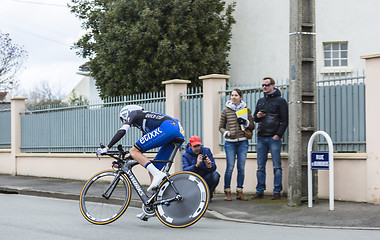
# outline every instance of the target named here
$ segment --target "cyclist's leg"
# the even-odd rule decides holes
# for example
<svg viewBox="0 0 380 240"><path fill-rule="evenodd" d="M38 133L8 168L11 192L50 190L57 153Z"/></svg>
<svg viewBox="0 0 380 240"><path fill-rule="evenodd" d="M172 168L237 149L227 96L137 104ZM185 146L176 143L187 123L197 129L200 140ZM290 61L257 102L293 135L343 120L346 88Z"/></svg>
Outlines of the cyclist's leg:
<svg viewBox="0 0 380 240"><path fill-rule="evenodd" d="M159 147L164 146L169 143L174 139L179 137L184 139L184 135L182 134L180 125L178 121L171 120L167 120L162 123L159 127L146 134L137 141L134 146L141 152L143 153L151 149Z"/></svg>
<svg viewBox="0 0 380 240"><path fill-rule="evenodd" d="M170 133L165 136L165 139L161 139L164 143L155 157L154 160L168 160L170 156L174 149L174 145L171 141L179 137L181 138L185 138L184 137L181 131L182 127L181 127L179 122L178 121L174 122L174 123L171 121L167 122L162 126L165 131L166 132ZM165 165L167 163L154 163L154 164L158 169L162 169Z"/></svg>
<svg viewBox="0 0 380 240"><path fill-rule="evenodd" d="M149 159L145 156L142 151L134 146L129 150L131 151L129 151L133 159L137 161L140 165L145 166L148 162L149 164Z"/></svg>
<svg viewBox="0 0 380 240"><path fill-rule="evenodd" d="M158 185L166 175L166 174L158 170L141 151L134 146L130 151L131 156L138 162L148 170L152 177L151 176L151 180L152 184L149 186L148 191L150 191L154 188L158 186Z"/></svg>
<svg viewBox="0 0 380 240"><path fill-rule="evenodd" d="M154 159L155 160L168 160L174 148L174 145L170 142L161 147ZM155 163L153 164L157 167L156 168L161 170L164 167L165 163Z"/></svg>
<svg viewBox="0 0 380 240"><path fill-rule="evenodd" d="M163 146L162 146L154 159L157 160L163 160L168 159L170 155L174 148L174 146L172 143L168 143ZM136 215L137 218L144 221L148 221L149 218L156 216L155 212L148 212L145 210L144 209L145 207L143 203L142 209L143 207L143 211L139 214ZM164 167L165 163L154 163L154 165L157 169L161 170ZM151 182L153 181L153 177L150 173Z"/></svg>
<svg viewBox="0 0 380 240"><path fill-rule="evenodd" d="M138 140L135 145L134 148L140 152L141 154L153 148L162 146L159 151L154 160L167 160L174 148L174 145L170 142L177 137L184 137L180 130L181 128L178 122L169 121L165 121L161 126L148 133ZM149 191L158 186L162 180L166 175L157 169L161 169L166 163L160 163L150 164L150 162L146 157L146 167L151 174L151 184L148 189ZM154 215L148 215L143 212L143 213L137 215L138 219L146 220ZM159 177L155 177L154 173L158 176Z"/></svg>
<svg viewBox="0 0 380 240"><path fill-rule="evenodd" d="M179 122L175 120L167 120L162 123L159 127L146 134L138 140L134 146L135 150L139 150L140 153L143 153L149 150L154 148L161 147L155 159L160 160L167 160L174 148L173 144L170 142L174 139L179 137L184 139L184 136L181 131L182 127L181 127ZM160 170L165 164L159 164L155 163L154 165ZM144 161L141 163L145 165L149 162Z"/></svg>
<svg viewBox="0 0 380 240"><path fill-rule="evenodd" d="M153 176L152 183L148 189L150 192L154 187L155 189L166 175L160 171L152 164L150 162L147 157L143 155L143 153L153 148L164 146L162 152L165 153L167 152L166 147L170 147L167 144L177 137L184 137L180 130L182 130L178 121L167 120L162 123L159 127L146 134L138 140L132 149L133 150L131 153L132 157L141 164L143 164ZM141 160L141 162L138 161Z"/></svg>

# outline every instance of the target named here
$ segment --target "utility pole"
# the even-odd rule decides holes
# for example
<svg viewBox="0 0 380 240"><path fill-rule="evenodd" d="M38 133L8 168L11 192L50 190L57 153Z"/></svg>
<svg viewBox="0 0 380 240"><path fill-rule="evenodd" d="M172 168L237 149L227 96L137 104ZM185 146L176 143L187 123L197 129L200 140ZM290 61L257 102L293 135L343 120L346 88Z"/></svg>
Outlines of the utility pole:
<svg viewBox="0 0 380 240"><path fill-rule="evenodd" d="M315 131L317 126L316 115L316 56L315 13L315 0L290 0L290 13L289 54L290 58L289 107L289 134L288 167L289 171L288 176L288 202L289 206L300 206L302 200L307 200L307 148L308 140ZM313 196L317 196L317 172L313 170L313 186L315 186L313 190Z"/></svg>

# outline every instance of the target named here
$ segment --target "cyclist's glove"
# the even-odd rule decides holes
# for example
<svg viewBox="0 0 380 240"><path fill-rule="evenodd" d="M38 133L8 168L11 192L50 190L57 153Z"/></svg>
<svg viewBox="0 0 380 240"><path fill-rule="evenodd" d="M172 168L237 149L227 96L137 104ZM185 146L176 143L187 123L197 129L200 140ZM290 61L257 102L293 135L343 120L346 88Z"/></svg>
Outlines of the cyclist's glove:
<svg viewBox="0 0 380 240"><path fill-rule="evenodd" d="M102 155L106 153L107 153L108 149L107 151L107 148L98 148L97 152L95 153L98 155Z"/></svg>

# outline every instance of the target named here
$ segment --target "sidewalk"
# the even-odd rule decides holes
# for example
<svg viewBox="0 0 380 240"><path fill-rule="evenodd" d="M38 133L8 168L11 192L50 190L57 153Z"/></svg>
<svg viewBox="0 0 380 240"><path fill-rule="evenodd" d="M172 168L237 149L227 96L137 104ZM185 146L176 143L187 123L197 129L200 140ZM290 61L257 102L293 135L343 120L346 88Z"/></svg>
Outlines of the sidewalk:
<svg viewBox="0 0 380 240"><path fill-rule="evenodd" d="M328 200L321 200L315 204L310 209L305 202L301 207L287 207L287 198L274 201L268 195L263 199L257 200L241 201L235 200L235 195L232 202L224 201L223 195L219 194L215 194L211 203L205 216L226 220L240 222L295 227L317 227L328 228L359 229L380 230L380 205L361 203L335 201L335 209L329 212L329 205ZM81 181L61 179L3 175L0 174L0 194L18 194L57 198L77 200L85 182ZM133 192L130 206L141 208L141 202L137 198L137 194Z"/></svg>

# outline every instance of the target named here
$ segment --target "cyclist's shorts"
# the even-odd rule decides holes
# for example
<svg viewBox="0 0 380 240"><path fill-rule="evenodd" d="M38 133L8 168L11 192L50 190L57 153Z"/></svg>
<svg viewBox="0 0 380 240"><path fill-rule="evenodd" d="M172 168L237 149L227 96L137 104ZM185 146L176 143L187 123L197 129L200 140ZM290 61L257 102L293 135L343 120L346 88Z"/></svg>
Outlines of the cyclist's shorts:
<svg viewBox="0 0 380 240"><path fill-rule="evenodd" d="M171 153L175 146L170 142L176 138L184 138L184 132L179 121L175 119L176 120L167 120L163 122L159 127L146 134L139 139L134 145L139 151L143 153L153 148L162 147L157 154L155 159L160 160L168 160ZM154 165L160 170L166 163L155 163Z"/></svg>

